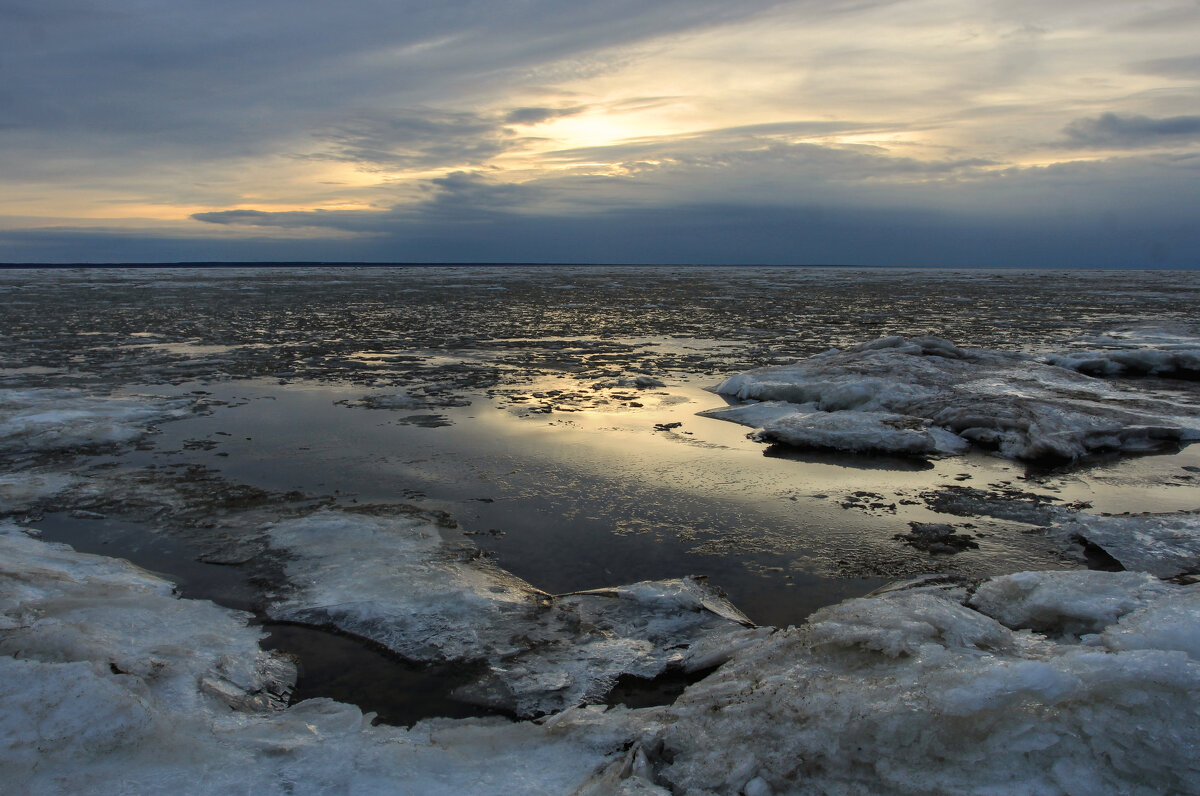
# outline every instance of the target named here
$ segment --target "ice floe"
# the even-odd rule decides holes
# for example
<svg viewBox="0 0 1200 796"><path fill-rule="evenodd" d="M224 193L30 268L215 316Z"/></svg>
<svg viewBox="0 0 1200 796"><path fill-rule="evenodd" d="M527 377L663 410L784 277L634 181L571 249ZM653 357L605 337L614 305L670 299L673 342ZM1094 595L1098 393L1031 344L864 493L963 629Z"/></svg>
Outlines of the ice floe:
<svg viewBox="0 0 1200 796"><path fill-rule="evenodd" d="M660 725L645 730L639 746L658 761L655 776L678 792L859 794L872 793L932 793L1143 794L1200 792L1200 766L1191 750L1200 739L1200 669L1195 641L1200 625L1200 591L1118 573L1023 573L985 583L969 606L951 589L919 588L852 600L818 611L803 628L785 630L744 651L660 712ZM1029 630L1029 622L1057 635L1052 638ZM1068 630L1096 630L1075 641ZM993 610L1013 626L1009 627L988 615ZM1100 608L1087 609L1094 597Z"/></svg>
<svg viewBox="0 0 1200 796"><path fill-rule="evenodd" d="M1148 572L1159 577L1167 577L1200 572L1200 513L1186 512L1163 514L1117 515L1113 516L1084 513L1072 514L1060 511L1061 520L1053 530L1067 537L1077 537L1098 546L1115 559L1126 569Z"/></svg>
<svg viewBox="0 0 1200 796"><path fill-rule="evenodd" d="M425 720L408 729L373 725L357 708L321 698L282 708L289 666L256 647L260 632L245 625L245 615L172 595L170 584L127 564L36 541L9 525L0 532L0 700L0 761L11 789L42 793L296 793L346 792L655 794L918 793L1158 794L1200 792L1200 765L1193 755L1200 733L1200 586L1175 586L1141 573L1027 572L990 579L977 587L926 580L819 610L806 625L781 631L744 630L736 651L720 643L716 659L732 658L669 706L643 709L572 707L544 721L512 723L502 719ZM680 609L739 619L724 601L686 581L646 584L572 596L579 626L613 621L597 600L613 601L649 627ZM281 539L339 530L329 516L314 515L311 522L282 523ZM340 530L404 536L419 527L349 520ZM372 582L353 566L330 597L351 595L350 579L358 576L361 595L394 583ZM476 586L514 590L482 570ZM592 665L602 666L612 648L591 645ZM431 535L411 542L420 551L436 549ZM418 580L406 588L415 595L426 585Z"/></svg>
<svg viewBox="0 0 1200 796"><path fill-rule="evenodd" d="M327 699L312 699L284 709L280 701L293 675L291 665L258 649L259 630L246 626L247 616L203 601L176 599L169 583L119 560L76 553L65 546L44 544L7 525L0 530L0 699L0 769L10 792L49 794L237 793L294 794L407 792L429 794L563 794L585 784L604 761L621 750L613 733L552 728L500 719L428 720L409 729L371 725L371 715Z"/></svg>
<svg viewBox="0 0 1200 796"><path fill-rule="evenodd" d="M146 397L99 397L73 390L37 389L0 389L0 452L16 452L53 451L77 448L90 448L131 443L144 436L154 423L187 415L190 402L182 399L171 400Z"/></svg>
<svg viewBox="0 0 1200 796"><path fill-rule="evenodd" d="M77 553L65 545L47 544L31 538L13 525L0 526L0 605L4 606L0 619L0 653L48 663L84 661L112 674L137 677L145 695L173 703L181 709L197 709L205 694L236 709L265 709L281 704L295 674L291 666L258 650L258 633L245 630L246 615L205 602L174 599L171 584L126 562L110 558Z"/></svg>
<svg viewBox="0 0 1200 796"><path fill-rule="evenodd" d="M1084 343L1095 347L1052 354L1045 358L1049 363L1099 377L1134 376L1155 376L1192 379L1200 377L1200 339L1192 335L1152 328L1137 328L1089 339Z"/></svg>
<svg viewBox="0 0 1200 796"><path fill-rule="evenodd" d="M722 662L732 650L757 636L747 619L714 589L698 579L681 579L554 596L539 590L477 556L477 552L444 544L436 527L419 519L369 516L327 511L280 523L269 530L272 546L287 553L285 568L294 592L269 609L274 618L336 627L382 644L412 662L485 663L487 670L458 696L528 717L602 699L621 675L652 678L670 667L692 672Z"/></svg>
<svg viewBox="0 0 1200 796"><path fill-rule="evenodd" d="M1057 504L1043 495L1011 489L987 491L960 485L948 485L922 494L928 507L939 512L971 517L988 516L1040 527L1068 547L1081 543L1094 545L1127 570L1148 572L1162 579L1200 572L1200 512L1191 511L1118 515L1098 514L1082 510L1081 504Z"/></svg>
<svg viewBox="0 0 1200 796"><path fill-rule="evenodd" d="M795 363L752 370L727 378L715 391L730 399L763 403L710 410L705 415L759 427L758 439L801 447L925 456L959 453L971 442L988 447L1009 458L1075 460L1098 451L1145 452L1170 444L1200 439L1200 419L1193 410L1014 352L960 348L943 339L886 337L845 350L834 349Z"/></svg>
<svg viewBox="0 0 1200 796"><path fill-rule="evenodd" d="M1072 351L1050 355L1045 358L1048 363L1094 376L1105 377L1128 375L1145 375L1190 378L1200 377L1200 349L1169 350L1137 348L1108 350Z"/></svg>

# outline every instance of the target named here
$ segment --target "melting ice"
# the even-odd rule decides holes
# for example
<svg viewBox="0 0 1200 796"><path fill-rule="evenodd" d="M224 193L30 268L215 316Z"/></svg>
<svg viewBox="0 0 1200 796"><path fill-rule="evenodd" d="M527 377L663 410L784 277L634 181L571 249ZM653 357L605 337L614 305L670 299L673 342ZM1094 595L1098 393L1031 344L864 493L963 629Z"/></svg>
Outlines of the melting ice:
<svg viewBox="0 0 1200 796"><path fill-rule="evenodd" d="M758 439L801 447L925 456L960 453L972 442L993 449L1006 458L1076 460L1098 451L1143 452L1170 443L1200 439L1200 420L1183 408L1040 360L1031 355L984 349L963 349L943 339L886 337L842 351L834 349L793 364L756 369L729 377L715 391L732 399L763 403L712 410L705 415L759 427Z"/></svg>

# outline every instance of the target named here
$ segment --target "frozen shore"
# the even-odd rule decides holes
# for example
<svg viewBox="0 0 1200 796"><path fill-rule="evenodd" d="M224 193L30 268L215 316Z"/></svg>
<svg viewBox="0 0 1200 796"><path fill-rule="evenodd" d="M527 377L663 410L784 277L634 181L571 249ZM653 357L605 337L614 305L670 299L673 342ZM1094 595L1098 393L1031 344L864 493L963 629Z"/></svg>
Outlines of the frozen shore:
<svg viewBox="0 0 1200 796"><path fill-rule="evenodd" d="M1154 275L918 274L751 269L574 270L570 306L547 294L543 271L426 269L415 273L253 273L70 274L0 279L11 294L0 379L0 775L14 792L734 794L1198 793L1200 533L1195 492L1200 462L1185 446L1200 433L1194 366L1200 285ZM373 679L358 674L357 693L305 675L304 647L273 646L261 624L326 645L333 634L423 678L441 702L391 726L371 721ZM694 418L709 385L733 372L722 393L740 404L708 413L761 429L771 457L734 425ZM501 716L429 719L447 702ZM671 686L623 707L622 688L658 688L657 677Z"/></svg>
<svg viewBox="0 0 1200 796"><path fill-rule="evenodd" d="M1200 587L1174 585L1137 572L1028 572L995 578L978 585L925 581L825 608L799 628L742 630L730 661L665 707L637 709L584 707L579 693L558 714L537 722L497 719L425 720L408 729L375 725L355 707L321 698L283 707L292 667L257 647L260 631L246 625L246 615L172 595L169 583L120 561L41 542L8 525L0 533L0 663L1 761L9 786L36 793L227 792L290 793L404 791L428 793L951 793L1012 792L1058 794L1200 792L1200 766L1192 754L1200 736ZM674 594L640 604L650 618L676 612L680 599ZM480 583L450 585L455 605L479 591ZM481 637L476 654L487 657L495 641ZM490 584L500 572L464 570ZM691 640L698 646L715 634L711 626ZM427 551L415 553L414 567L430 559ZM586 654L605 662L607 654L591 648ZM643 585L616 594L652 591Z"/></svg>

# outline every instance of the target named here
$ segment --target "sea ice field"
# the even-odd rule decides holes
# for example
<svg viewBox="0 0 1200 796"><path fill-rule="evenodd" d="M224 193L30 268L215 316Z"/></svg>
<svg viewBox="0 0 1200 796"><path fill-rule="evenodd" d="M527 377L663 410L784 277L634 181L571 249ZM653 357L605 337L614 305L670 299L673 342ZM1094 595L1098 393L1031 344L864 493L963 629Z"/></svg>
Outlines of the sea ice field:
<svg viewBox="0 0 1200 796"><path fill-rule="evenodd" d="M1007 794L1200 794L1200 445L1200 289L1200 272L595 266L354 267L9 269L0 274L0 777L19 793L86 793Z"/></svg>

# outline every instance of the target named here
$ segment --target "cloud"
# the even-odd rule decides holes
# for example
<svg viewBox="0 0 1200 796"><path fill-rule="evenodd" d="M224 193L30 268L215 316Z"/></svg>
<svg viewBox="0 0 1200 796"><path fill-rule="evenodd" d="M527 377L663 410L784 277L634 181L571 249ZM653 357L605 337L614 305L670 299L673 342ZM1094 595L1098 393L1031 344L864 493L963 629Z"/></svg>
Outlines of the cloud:
<svg viewBox="0 0 1200 796"><path fill-rule="evenodd" d="M235 209L231 210L193 213L191 219L205 223L235 227L242 226L293 229L327 229L364 234L374 234L394 229L403 215L392 211L326 210L268 212L255 210Z"/></svg>
<svg viewBox="0 0 1200 796"><path fill-rule="evenodd" d="M1200 241L1192 210L1200 201L1200 157L1132 157L1025 169L981 170L964 161L922 162L896 157L892 169L917 171L921 179L879 183L865 178L880 171L869 162L883 156L799 146L813 166L808 172L782 169L764 153L758 166L675 166L632 178L566 177L513 186L470 172L453 173L429 182L425 201L378 211L224 212L197 214L195 220L248 229L300 228L360 236L343 242L342 259L474 261L856 263L886 265L1103 265L1107 267L1196 267ZM767 183L784 170L784 184ZM1167 252L1166 259L1148 259L1151 252Z"/></svg>
<svg viewBox="0 0 1200 796"><path fill-rule="evenodd" d="M1191 142L1200 139L1200 116L1178 116L1159 118L1137 115L1122 115L1114 113L1106 113L1097 117L1074 120L1064 128L1064 132L1076 147L1132 148Z"/></svg>
<svg viewBox="0 0 1200 796"><path fill-rule="evenodd" d="M222 211L195 213L191 217L195 219L209 223L228 225L245 224L254 225L271 223L271 220L285 214L262 211L238 209Z"/></svg>
<svg viewBox="0 0 1200 796"><path fill-rule="evenodd" d="M1200 55L1193 55L1155 59L1137 62L1129 66L1132 72L1139 74L1157 75L1176 78L1193 78L1200 77Z"/></svg>
<svg viewBox="0 0 1200 796"><path fill-rule="evenodd" d="M522 125L536 125L554 119L575 115L585 110L583 106L564 108L528 107L515 108L504 115L504 121L509 124Z"/></svg>
<svg viewBox="0 0 1200 796"><path fill-rule="evenodd" d="M425 109L409 109L401 114L390 116L361 116L315 136L323 145L323 150L300 156L308 159L350 162L365 168L426 168L478 164L519 144L516 136L490 116L472 112L442 112Z"/></svg>
<svg viewBox="0 0 1200 796"><path fill-rule="evenodd" d="M200 212L192 214L190 218L197 221L226 226L276 227L293 229L324 228L367 234L387 233L403 226L411 226L426 223L467 223L495 216L497 212L514 212L531 202L536 193L526 186L495 181L475 172L456 171L427 181L424 186L425 199L414 205L399 205L386 210L335 210L283 211L275 212L246 209Z"/></svg>
<svg viewBox="0 0 1200 796"><path fill-rule="evenodd" d="M1030 213L1022 217L990 218L961 212L895 205L883 208L849 207L815 201L790 207L749 204L675 204L636 210L623 208L587 215L538 215L500 212L469 225L456 217L415 219L388 213L374 214L374 234L353 238L294 240L238 237L237 241L182 235L152 237L131 235L125 230L43 230L0 233L0 261L112 262L254 260L413 262L539 262L845 264L905 266L1002 267L1199 267L1200 234L1192 223L1131 216L1122 225L1106 214L1063 215ZM284 225L301 219L296 214L280 213L258 221ZM351 213L337 214L338 224L366 223L364 216L350 222Z"/></svg>
<svg viewBox="0 0 1200 796"><path fill-rule="evenodd" d="M365 169L423 169L478 165L502 153L526 146L532 139L518 133L512 126L530 126L554 119L578 114L586 110L585 105L565 108L519 107L506 111L484 112L464 111L450 112L424 108L405 108L390 115L362 114L315 135L323 149L298 156L309 160L328 160L354 163Z"/></svg>

